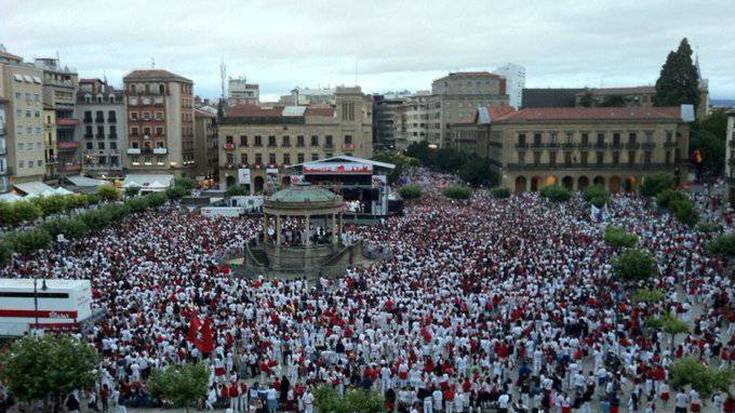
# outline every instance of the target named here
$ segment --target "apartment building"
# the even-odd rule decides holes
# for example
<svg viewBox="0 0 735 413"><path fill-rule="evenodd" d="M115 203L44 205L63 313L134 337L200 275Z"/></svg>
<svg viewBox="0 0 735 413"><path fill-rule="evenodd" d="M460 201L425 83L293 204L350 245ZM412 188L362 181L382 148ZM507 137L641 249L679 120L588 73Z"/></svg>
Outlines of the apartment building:
<svg viewBox="0 0 735 413"><path fill-rule="evenodd" d="M506 79L506 85L507 93L509 96L509 105L517 109L522 107L522 93L525 86L525 80L526 72L524 67L513 63L508 63L495 70L495 73Z"/></svg>
<svg viewBox="0 0 735 413"><path fill-rule="evenodd" d="M494 108L483 108L477 111L471 122L454 125L450 145L460 150L476 152L487 158L491 165L500 175L502 185L516 192L535 191L544 186L558 184L574 190L582 190L592 184L606 185L611 192L634 191L647 176L661 172L671 173L681 183L687 179L689 162L687 154L689 143L689 123L692 109L683 107L573 108L537 108L501 112Z"/></svg>
<svg viewBox="0 0 735 413"><path fill-rule="evenodd" d="M7 99L0 97L0 193L6 193L9 189L8 163L7 158L7 145L5 128L6 120L6 113L5 109L9 102Z"/></svg>
<svg viewBox="0 0 735 413"><path fill-rule="evenodd" d="M43 71L32 64L24 62L22 58L9 53L0 45L0 97L5 99L5 118L4 125L7 156L7 172L10 177L9 184L43 180L46 172L44 158L45 151L43 129L43 103L42 99L43 89Z"/></svg>
<svg viewBox="0 0 735 413"><path fill-rule="evenodd" d="M360 87L338 87L335 91L335 105L289 106L266 108L253 105L246 105L229 108L227 114L219 123L219 146L220 184L223 189L239 183L249 185L252 192L259 193L263 191L267 175L280 173L284 166L330 157L341 154L366 158L371 158L373 151L372 126L372 99L363 94ZM241 176L248 176L248 182L239 182ZM247 175L238 174L242 170L247 170Z"/></svg>
<svg viewBox="0 0 735 413"><path fill-rule="evenodd" d="M394 116L394 134L396 149L403 150L414 143L428 140L429 118L428 105L430 97L430 91L420 91L415 94L404 98L402 104L396 108Z"/></svg>
<svg viewBox="0 0 735 413"><path fill-rule="evenodd" d="M109 85L105 81L98 79L80 79L79 84L79 90L77 94L76 118L81 119L82 124L79 130L82 149L82 168L85 174L108 177L122 176L126 149L127 117L124 92Z"/></svg>
<svg viewBox="0 0 735 413"><path fill-rule="evenodd" d="M193 84L191 80L165 70L135 70L124 77L124 88L127 107L127 154L126 167L131 171L164 171L180 175L195 167L194 141Z"/></svg>
<svg viewBox="0 0 735 413"><path fill-rule="evenodd" d="M244 104L254 104L256 105L260 103L259 96L259 84L247 83L247 80L244 76L239 78L228 78L228 99L227 101L228 105L232 106Z"/></svg>
<svg viewBox="0 0 735 413"><path fill-rule="evenodd" d="M404 102L404 98L381 95L373 95L373 130L374 146L375 150L381 150L394 149L396 144L396 113L402 106Z"/></svg>
<svg viewBox="0 0 735 413"><path fill-rule="evenodd" d="M195 127L194 136L195 159L196 171L194 175L207 178L218 179L219 160L219 151L217 145L217 140L218 132L216 110L206 110L206 108L194 108L194 123Z"/></svg>
<svg viewBox="0 0 735 413"><path fill-rule="evenodd" d="M81 169L78 132L80 122L78 118L74 116L74 108L78 83L78 74L66 66L62 67L58 59L54 58L39 58L34 60L34 65L43 72L43 103L51 107L55 112L56 143L58 163L57 171L61 176L79 174Z"/></svg>
<svg viewBox="0 0 735 413"><path fill-rule="evenodd" d="M43 119L44 151L45 149L44 158L46 169L46 180L56 179L59 175L58 164L58 155L56 140L57 136L56 121L56 110L52 105L45 103L43 105Z"/></svg>
<svg viewBox="0 0 735 413"><path fill-rule="evenodd" d="M279 104L295 106L304 105L316 105L320 104L325 105L331 105L335 104L335 95L336 89L327 87L325 88L309 88L297 87L292 90L290 95L284 95L280 97Z"/></svg>
<svg viewBox="0 0 735 413"><path fill-rule="evenodd" d="M498 75L487 72L456 72L435 80L432 84L432 95L428 100L428 143L444 148L452 124L459 122L470 117L478 107L488 106L492 107L499 106L507 106L509 102L509 97L506 90L506 79Z"/></svg>
<svg viewBox="0 0 735 413"><path fill-rule="evenodd" d="M731 204L735 204L735 168L733 164L735 157L735 109L731 109L725 113L727 113L726 147L725 168L725 177L728 183L729 192L728 196Z"/></svg>

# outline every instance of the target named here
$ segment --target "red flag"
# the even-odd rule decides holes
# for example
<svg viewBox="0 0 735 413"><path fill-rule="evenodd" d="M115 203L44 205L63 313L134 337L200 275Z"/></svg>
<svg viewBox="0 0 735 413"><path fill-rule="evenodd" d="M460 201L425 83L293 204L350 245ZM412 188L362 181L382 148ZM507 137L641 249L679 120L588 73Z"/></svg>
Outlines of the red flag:
<svg viewBox="0 0 735 413"><path fill-rule="evenodd" d="M196 345L198 341L198 333L201 326L201 322L197 314L194 314L190 322L189 331L188 329L187 339L191 342Z"/></svg>
<svg viewBox="0 0 735 413"><path fill-rule="evenodd" d="M211 353L214 349L214 339L212 330L211 325L211 321L209 317L207 317L204 322L203 326L201 330L201 339L196 340L195 344L199 350L203 353Z"/></svg>

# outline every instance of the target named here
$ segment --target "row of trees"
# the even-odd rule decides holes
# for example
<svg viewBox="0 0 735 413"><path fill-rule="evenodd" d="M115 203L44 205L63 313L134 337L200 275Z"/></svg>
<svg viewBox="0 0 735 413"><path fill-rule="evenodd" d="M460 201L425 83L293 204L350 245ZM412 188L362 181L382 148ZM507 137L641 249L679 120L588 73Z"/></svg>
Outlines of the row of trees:
<svg viewBox="0 0 735 413"><path fill-rule="evenodd" d="M497 185L498 181L498 175L491 170L489 162L475 153L467 153L450 148L431 148L427 142L412 143L405 151L405 156L416 159L419 164L428 168L442 172L456 174L469 184L476 187L481 185L490 186Z"/></svg>

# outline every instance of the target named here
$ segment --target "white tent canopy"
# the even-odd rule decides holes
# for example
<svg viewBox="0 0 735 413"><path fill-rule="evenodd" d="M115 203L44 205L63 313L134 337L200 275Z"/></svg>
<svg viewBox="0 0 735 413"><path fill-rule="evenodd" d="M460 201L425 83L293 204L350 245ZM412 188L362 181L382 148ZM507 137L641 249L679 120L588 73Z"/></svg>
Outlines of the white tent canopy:
<svg viewBox="0 0 735 413"><path fill-rule="evenodd" d="M75 176L67 176L66 179L76 186L81 187L97 187L107 183L106 181L87 177L79 175Z"/></svg>
<svg viewBox="0 0 735 413"><path fill-rule="evenodd" d="M168 174L144 175L129 174L131 175L127 175L123 183L123 188L139 188L143 191L149 191L158 192L163 191L171 187L175 176Z"/></svg>

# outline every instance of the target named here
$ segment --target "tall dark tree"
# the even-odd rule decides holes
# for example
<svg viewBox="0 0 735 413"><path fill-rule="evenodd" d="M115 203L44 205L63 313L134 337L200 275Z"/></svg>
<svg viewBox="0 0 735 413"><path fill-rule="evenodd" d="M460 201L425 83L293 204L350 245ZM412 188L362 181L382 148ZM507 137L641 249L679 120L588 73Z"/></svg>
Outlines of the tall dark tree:
<svg viewBox="0 0 735 413"><path fill-rule="evenodd" d="M662 67L659 78L656 83L656 94L654 101L656 106L677 106L681 104L692 104L696 107L699 102L699 78L697 70L692 58L692 50L686 38L683 38L677 50L669 53L665 63Z"/></svg>

